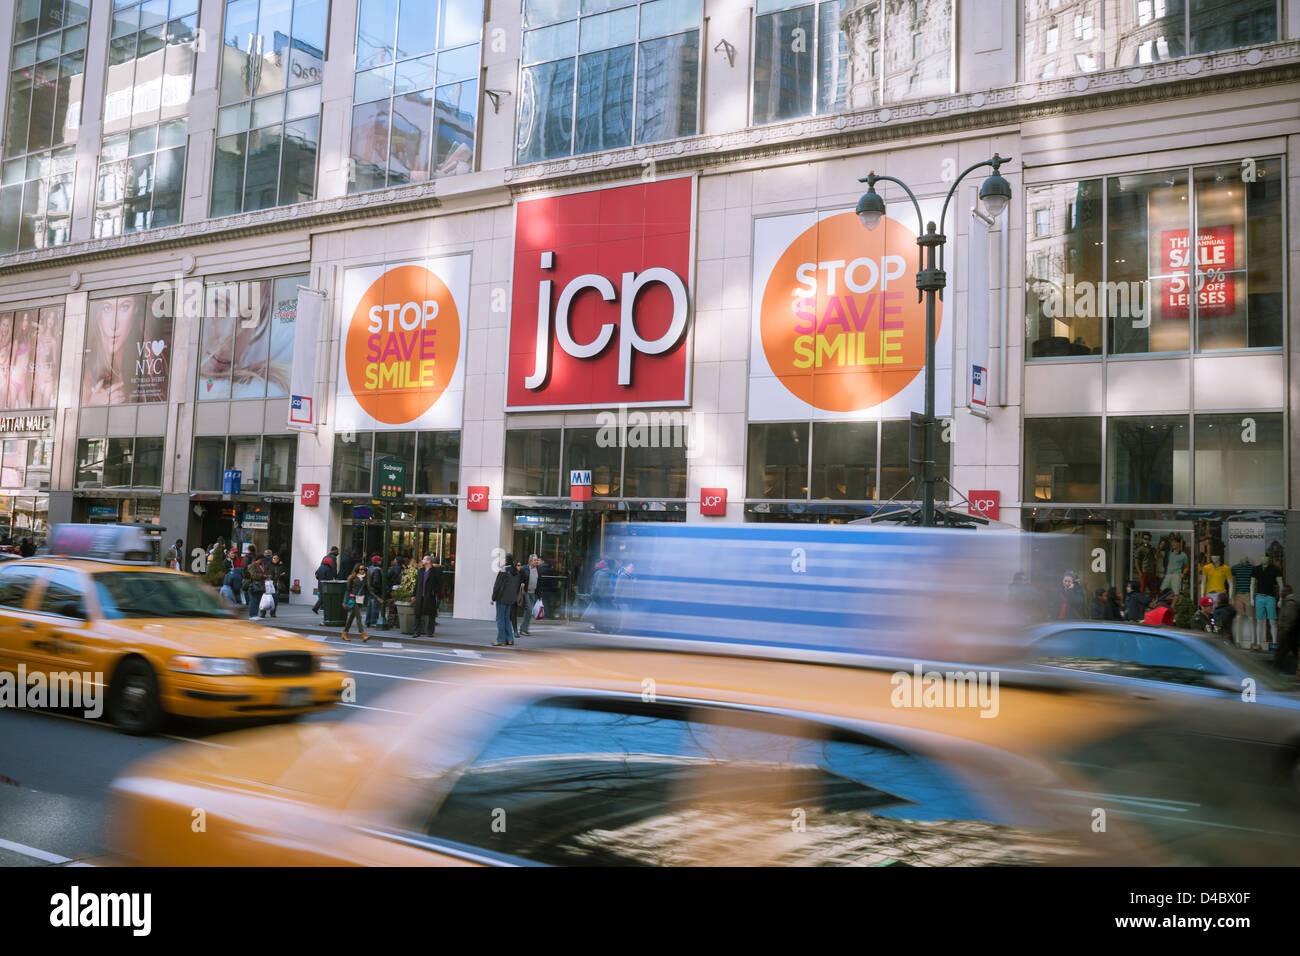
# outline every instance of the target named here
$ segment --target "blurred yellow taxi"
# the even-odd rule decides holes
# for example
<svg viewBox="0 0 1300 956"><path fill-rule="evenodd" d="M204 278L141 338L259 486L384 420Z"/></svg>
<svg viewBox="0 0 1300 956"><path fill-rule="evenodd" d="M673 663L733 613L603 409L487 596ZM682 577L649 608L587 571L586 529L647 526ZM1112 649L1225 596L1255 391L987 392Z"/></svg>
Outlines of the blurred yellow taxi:
<svg viewBox="0 0 1300 956"><path fill-rule="evenodd" d="M75 530L51 535L52 548L69 552L77 542L84 557L44 556L4 562L0 567L0 672L30 692L30 685L65 688L73 675L92 689L86 693L103 703L108 717L123 731L139 734L154 731L168 714L199 718L291 716L337 704L346 679L336 656L311 640L244 621L231 613L203 583L185 574L140 563L140 552L128 547L131 529L112 527L77 533L78 526L61 526Z"/></svg>
<svg viewBox="0 0 1300 956"><path fill-rule="evenodd" d="M183 746L128 769L112 785L108 840L115 861L127 865L966 865L1153 862L1150 847L1118 820L1098 831L1085 783L1070 776L1059 757L1099 739L1123 733L1139 720L1129 705L1112 697L1065 692L1040 676L1010 674L959 701L942 673L936 702L930 677L874 660L847 665L832 656L795 662L727 652L591 648L580 645L514 656L463 676L441 667L433 679L384 696L356 719L254 730L222 737L223 748Z"/></svg>

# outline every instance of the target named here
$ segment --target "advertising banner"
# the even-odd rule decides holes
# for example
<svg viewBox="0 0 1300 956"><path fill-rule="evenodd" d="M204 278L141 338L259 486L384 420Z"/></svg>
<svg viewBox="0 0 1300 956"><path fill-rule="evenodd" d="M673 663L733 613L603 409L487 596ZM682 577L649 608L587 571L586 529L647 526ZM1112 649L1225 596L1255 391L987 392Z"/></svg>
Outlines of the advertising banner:
<svg viewBox="0 0 1300 956"><path fill-rule="evenodd" d="M461 427L463 402L463 359L466 343L471 256L463 255L350 269L345 272L336 425L339 430L409 430Z"/></svg>
<svg viewBox="0 0 1300 956"><path fill-rule="evenodd" d="M321 291L299 288L297 298L290 381L290 403L287 426L291 430L314 431L317 423L317 370L320 335L320 325L324 312L326 297Z"/></svg>
<svg viewBox="0 0 1300 956"><path fill-rule="evenodd" d="M209 283L205 291L205 311L200 350L198 399L202 401L286 396L289 392L290 363L293 354L298 284L304 277L291 277L273 280L246 280Z"/></svg>
<svg viewBox="0 0 1300 956"><path fill-rule="evenodd" d="M119 296L91 301L89 308L83 365L82 404L88 406L161 402L167 399L173 326L169 295L151 293ZM14 389L12 373L9 391Z"/></svg>
<svg viewBox="0 0 1300 956"><path fill-rule="evenodd" d="M819 211L755 219L749 420L902 418L924 410L925 304L918 301L915 282L918 261L915 231L886 216L874 232L865 230L853 211ZM936 415L952 414L952 336L943 301L936 302Z"/></svg>
<svg viewBox="0 0 1300 956"><path fill-rule="evenodd" d="M62 339L63 308L48 307L40 309L26 309L0 315L0 407L11 410L21 410L53 407Z"/></svg>
<svg viewBox="0 0 1300 956"><path fill-rule="evenodd" d="M517 206L506 410L607 407L621 405L681 405L689 403L689 372L694 178L685 177L522 201Z"/></svg>
<svg viewBox="0 0 1300 956"><path fill-rule="evenodd" d="M972 210L970 217L970 231L967 240L968 272L967 319L967 344L969 375L968 401L970 412L987 418L987 400L989 376L989 223L976 211Z"/></svg>

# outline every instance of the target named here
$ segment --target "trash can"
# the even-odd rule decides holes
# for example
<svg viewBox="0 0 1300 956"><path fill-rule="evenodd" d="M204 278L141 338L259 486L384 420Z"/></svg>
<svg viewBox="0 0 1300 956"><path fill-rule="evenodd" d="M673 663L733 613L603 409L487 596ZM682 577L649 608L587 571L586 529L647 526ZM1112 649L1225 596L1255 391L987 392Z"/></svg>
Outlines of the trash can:
<svg viewBox="0 0 1300 956"><path fill-rule="evenodd" d="M323 625L342 628L345 620L344 599L347 585L346 581L319 581L319 590L322 603Z"/></svg>

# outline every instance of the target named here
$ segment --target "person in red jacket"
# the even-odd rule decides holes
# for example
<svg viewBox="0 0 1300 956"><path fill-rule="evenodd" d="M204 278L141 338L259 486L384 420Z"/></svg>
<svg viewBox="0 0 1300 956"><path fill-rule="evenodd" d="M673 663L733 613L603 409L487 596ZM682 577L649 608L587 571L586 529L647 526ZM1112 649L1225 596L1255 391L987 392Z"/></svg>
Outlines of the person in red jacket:
<svg viewBox="0 0 1300 956"><path fill-rule="evenodd" d="M1168 626L1173 624L1173 613L1172 609L1173 595L1172 590L1167 590L1160 595L1155 607L1154 607L1144 615L1143 622L1148 625L1159 626Z"/></svg>

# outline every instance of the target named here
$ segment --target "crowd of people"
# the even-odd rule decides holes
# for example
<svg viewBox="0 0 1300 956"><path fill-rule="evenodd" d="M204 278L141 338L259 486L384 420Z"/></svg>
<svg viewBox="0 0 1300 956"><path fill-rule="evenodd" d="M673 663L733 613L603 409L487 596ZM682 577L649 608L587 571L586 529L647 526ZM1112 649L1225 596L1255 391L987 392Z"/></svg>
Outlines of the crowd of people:
<svg viewBox="0 0 1300 956"><path fill-rule="evenodd" d="M415 618L414 638L436 633L438 610L445 596L444 576L432 553L425 554L417 564L411 556L399 553L392 556L385 567L381 554L352 555L335 546L322 559L315 573L318 584L329 581L345 581L343 638L347 642L354 622L364 643L369 641L368 628L384 630L398 627L397 596L410 570L410 602ZM319 613L324 605L318 587L318 598L312 610Z"/></svg>
<svg viewBox="0 0 1300 956"><path fill-rule="evenodd" d="M526 563L516 560L513 554L507 554L495 578L490 600L494 607L497 627L497 639L492 646L515 646L516 638L529 635L529 622L545 616L545 608L539 589L542 576L542 559L536 554L531 555Z"/></svg>
<svg viewBox="0 0 1300 956"><path fill-rule="evenodd" d="M219 538L209 550L208 560L210 578L215 567L222 573L220 593L233 608L247 608L249 620L275 618L278 607L289 591L289 564L287 557L269 548L258 554L252 544L247 544L241 553L239 546L228 546ZM168 565L179 568L179 559L183 552L179 539L167 557Z"/></svg>

